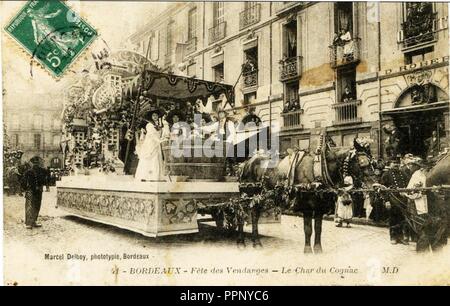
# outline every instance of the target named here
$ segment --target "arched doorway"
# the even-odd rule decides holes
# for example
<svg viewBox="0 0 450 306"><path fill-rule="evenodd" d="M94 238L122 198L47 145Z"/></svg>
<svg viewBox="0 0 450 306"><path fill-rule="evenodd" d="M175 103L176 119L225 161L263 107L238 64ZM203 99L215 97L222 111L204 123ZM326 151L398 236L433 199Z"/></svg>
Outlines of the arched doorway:
<svg viewBox="0 0 450 306"><path fill-rule="evenodd" d="M449 106L448 95L439 87L430 83L425 85L419 85L415 84L411 86L402 93L395 104L394 109L383 112L384 118L392 121L398 131L400 140L399 144L398 153L402 155L409 153L425 158L435 155L445 147L448 147L448 141L449 137L446 125L445 123L449 113Z"/></svg>

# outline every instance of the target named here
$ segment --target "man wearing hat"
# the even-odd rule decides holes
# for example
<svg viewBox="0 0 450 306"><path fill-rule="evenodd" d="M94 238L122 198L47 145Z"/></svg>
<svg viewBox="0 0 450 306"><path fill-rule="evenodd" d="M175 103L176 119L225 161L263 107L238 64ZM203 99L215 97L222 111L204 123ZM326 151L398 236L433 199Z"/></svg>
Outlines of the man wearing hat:
<svg viewBox="0 0 450 306"><path fill-rule="evenodd" d="M401 206L407 201L404 197L393 194L389 195L386 193L382 193L382 196L385 201L385 205L389 213L389 225L390 239L392 244L407 244L404 239L403 230L405 221L405 217L402 211ZM408 185L409 177L399 166L395 160L391 160L390 164L382 175L380 181L380 186L384 186L388 188L404 188Z"/></svg>
<svg viewBox="0 0 450 306"><path fill-rule="evenodd" d="M44 168L41 167L41 159L37 156L30 159L31 165L33 166L24 173L23 183L23 187L25 191L25 224L27 229L31 229L34 227L41 227L41 224L37 223L37 220L41 206L42 198L43 186L47 184L47 174Z"/></svg>

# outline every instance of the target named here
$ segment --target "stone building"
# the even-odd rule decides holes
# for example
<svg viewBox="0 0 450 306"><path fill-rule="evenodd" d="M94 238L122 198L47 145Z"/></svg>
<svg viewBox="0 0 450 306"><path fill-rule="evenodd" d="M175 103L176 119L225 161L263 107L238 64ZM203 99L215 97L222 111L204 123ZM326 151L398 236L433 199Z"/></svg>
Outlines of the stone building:
<svg viewBox="0 0 450 306"><path fill-rule="evenodd" d="M371 148L375 156L385 155L392 133L400 136L399 153L410 153L427 156L429 139L435 134L439 147L448 146L450 134L448 91L448 5L443 3L308 2L192 2L173 4L157 18L152 20L128 39L142 55L148 53L150 59L160 67L175 74L183 74L202 79L235 84L235 105L225 107L234 109L237 116L244 114L248 104L256 108L256 114L265 122L280 123L281 151L294 146L304 149L316 147L319 133L325 130L338 146L351 146L355 137L370 137L373 141ZM208 102L207 109L212 112L227 103L221 100ZM244 62L250 62L253 68L243 72L241 67Z"/></svg>
<svg viewBox="0 0 450 306"><path fill-rule="evenodd" d="M3 107L4 115L4 122L6 126L6 133L12 150L22 150L24 153L22 157L22 161L27 161L34 156L40 156L45 161L45 167L49 167L58 168L62 166L61 135L61 124L62 102L61 98L57 95L39 94L35 94L27 101L18 101L13 98L16 95L7 92L4 98L4 103Z"/></svg>

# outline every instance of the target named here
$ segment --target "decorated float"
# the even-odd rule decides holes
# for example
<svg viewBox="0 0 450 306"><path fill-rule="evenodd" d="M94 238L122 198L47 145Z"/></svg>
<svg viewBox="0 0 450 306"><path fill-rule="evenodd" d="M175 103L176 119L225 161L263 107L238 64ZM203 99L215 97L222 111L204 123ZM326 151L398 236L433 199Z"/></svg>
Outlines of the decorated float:
<svg viewBox="0 0 450 306"><path fill-rule="evenodd" d="M128 51L120 51L110 55L106 50L94 56L95 64L82 72L78 80L68 87L65 96L63 139L64 163L69 174L57 183L57 204L59 208L72 215L102 223L113 225L153 237L166 235L198 232L197 214L200 209L211 208L206 211L221 222L216 209L221 203L229 203L240 196L239 183L228 171L225 157L217 156L209 157L194 155L173 156L169 141L161 144L165 167L165 179L158 181L141 181L134 177L139 160L136 154L136 139L134 132L147 111L154 106L163 111L166 119L174 112L191 126L194 113L200 114L202 120L210 120L209 115L213 111L211 103L219 98L231 105L234 99L232 86L163 72L141 55ZM200 149L203 143L193 140L183 143L183 150L193 152ZM255 135L255 131L248 132L240 131L241 140Z"/></svg>

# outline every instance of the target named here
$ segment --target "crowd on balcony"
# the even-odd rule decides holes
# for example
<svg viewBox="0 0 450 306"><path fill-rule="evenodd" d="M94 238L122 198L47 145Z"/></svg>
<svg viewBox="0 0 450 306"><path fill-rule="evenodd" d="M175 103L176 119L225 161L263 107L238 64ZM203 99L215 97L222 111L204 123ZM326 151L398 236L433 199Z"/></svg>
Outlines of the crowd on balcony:
<svg viewBox="0 0 450 306"><path fill-rule="evenodd" d="M420 2L415 3L407 3L406 21L403 25L406 38L418 37L433 32L433 26L434 14L433 12L432 3Z"/></svg>
<svg viewBox="0 0 450 306"><path fill-rule="evenodd" d="M298 100L288 100L290 101L286 101L286 102L283 109L283 113L286 113L298 111L301 109L300 104Z"/></svg>
<svg viewBox="0 0 450 306"><path fill-rule="evenodd" d="M333 46L336 53L335 55L337 59L341 59L346 62L349 62L354 60L354 55L356 46L351 34L349 30L341 29L339 33L335 33L335 35L333 41Z"/></svg>

